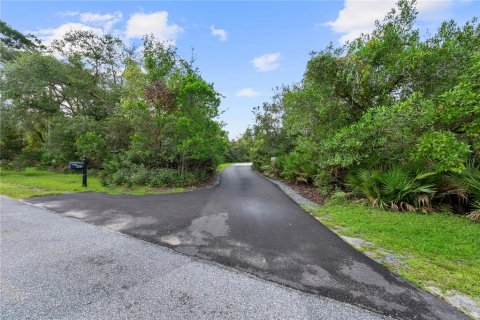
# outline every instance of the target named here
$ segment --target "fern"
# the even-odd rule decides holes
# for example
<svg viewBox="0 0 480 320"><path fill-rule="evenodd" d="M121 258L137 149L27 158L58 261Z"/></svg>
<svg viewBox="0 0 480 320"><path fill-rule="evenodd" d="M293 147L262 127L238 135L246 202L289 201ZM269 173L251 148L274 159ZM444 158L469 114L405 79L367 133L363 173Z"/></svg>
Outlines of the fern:
<svg viewBox="0 0 480 320"><path fill-rule="evenodd" d="M432 182L437 176L433 173L424 172L422 173L413 172L401 166L393 166L383 172L367 169L361 169L347 177L347 187L355 194L366 198L374 207L389 208L396 211L412 211L419 208L429 208L431 205L431 200L436 191Z"/></svg>

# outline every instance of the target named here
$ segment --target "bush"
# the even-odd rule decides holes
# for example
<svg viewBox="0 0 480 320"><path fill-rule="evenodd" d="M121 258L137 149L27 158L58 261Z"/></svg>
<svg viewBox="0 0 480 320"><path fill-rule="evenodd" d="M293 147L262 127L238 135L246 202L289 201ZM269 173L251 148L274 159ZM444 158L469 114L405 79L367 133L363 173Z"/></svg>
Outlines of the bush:
<svg viewBox="0 0 480 320"><path fill-rule="evenodd" d="M429 210L431 207L431 201L435 194L436 190L436 181L438 178L435 173L425 172L416 172L411 169L400 166L393 166L384 171L369 169L361 169L354 173L347 176L347 185L352 193L366 198L374 207L387 208L397 211L414 211L418 209L424 209Z"/></svg>
<svg viewBox="0 0 480 320"><path fill-rule="evenodd" d="M325 195L329 194L334 188L334 182L332 178L333 178L329 171L325 169L321 170L314 176L313 181L314 184L320 194Z"/></svg>
<svg viewBox="0 0 480 320"><path fill-rule="evenodd" d="M172 186L187 185L195 181L195 176L193 173L189 172L180 175L177 170L165 168L159 169L151 170L151 175L149 179L148 185L152 187L159 187Z"/></svg>
<svg viewBox="0 0 480 320"><path fill-rule="evenodd" d="M465 190L475 199L480 201L480 168L474 167L471 163L466 169L461 172L457 174L452 176L452 179L455 185Z"/></svg>
<svg viewBox="0 0 480 320"><path fill-rule="evenodd" d="M480 169L476 167L472 164L469 164L466 169L459 173L450 176L450 182L457 188L462 191L466 193L467 199L466 205L470 210L469 218L475 221L480 221Z"/></svg>
<svg viewBox="0 0 480 320"><path fill-rule="evenodd" d="M461 172L465 167L464 163L470 153L469 146L463 142L458 140L454 133L450 132L429 132L420 137L413 158L417 160L426 160L430 162L433 169L437 172Z"/></svg>
<svg viewBox="0 0 480 320"><path fill-rule="evenodd" d="M343 191L335 191L328 199L328 204L331 205L340 205L345 204L348 200L349 194Z"/></svg>
<svg viewBox="0 0 480 320"><path fill-rule="evenodd" d="M42 158L44 166L65 166L70 161L77 161L83 156L82 152L91 151L87 149L86 141L92 141L93 136L100 135L95 132L101 132L101 124L89 117L79 116L68 118L59 115L52 119L52 128L48 134L48 139L44 146L44 150ZM105 146L101 152L106 152ZM90 158L93 155L87 154ZM76 139L80 139L78 143Z"/></svg>
<svg viewBox="0 0 480 320"><path fill-rule="evenodd" d="M314 163L313 163L302 153L295 151L283 157L279 157L280 161L278 163L279 168L280 172L280 176L284 178L288 181L293 181L307 183L311 183L317 171Z"/></svg>
<svg viewBox="0 0 480 320"><path fill-rule="evenodd" d="M148 168L141 164L137 164L125 162L120 162L111 161L108 167L103 172L103 180L106 185L124 185L130 187L134 185L146 186L158 188L173 186L184 186L191 185L197 182L205 181L209 176L207 172L198 170L199 171L188 171L181 174L178 170L169 168Z"/></svg>
<svg viewBox="0 0 480 320"><path fill-rule="evenodd" d="M14 160L21 151L25 146L24 136L24 132L22 132L22 127L14 117L13 112L10 107L0 106L1 110L0 121L0 159L6 162Z"/></svg>
<svg viewBox="0 0 480 320"><path fill-rule="evenodd" d="M107 144L103 136L93 131L88 131L76 139L75 144L77 149L77 153L80 157L83 153L83 155L87 155L89 160L89 166L99 167L103 161L107 156Z"/></svg>

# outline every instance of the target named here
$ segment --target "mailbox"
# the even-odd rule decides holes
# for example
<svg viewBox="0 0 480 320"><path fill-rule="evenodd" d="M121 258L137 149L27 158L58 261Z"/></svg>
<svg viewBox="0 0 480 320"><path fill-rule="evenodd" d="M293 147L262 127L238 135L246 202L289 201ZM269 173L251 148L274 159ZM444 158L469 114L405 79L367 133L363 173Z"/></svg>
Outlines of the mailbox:
<svg viewBox="0 0 480 320"><path fill-rule="evenodd" d="M69 168L77 171L81 171L82 173L82 187L87 187L87 179L88 171L87 173L88 167L88 160L86 155L84 155L82 161L73 162L69 162Z"/></svg>
<svg viewBox="0 0 480 320"><path fill-rule="evenodd" d="M82 162L69 162L69 167L70 169L79 170L83 169L84 165L84 163Z"/></svg>

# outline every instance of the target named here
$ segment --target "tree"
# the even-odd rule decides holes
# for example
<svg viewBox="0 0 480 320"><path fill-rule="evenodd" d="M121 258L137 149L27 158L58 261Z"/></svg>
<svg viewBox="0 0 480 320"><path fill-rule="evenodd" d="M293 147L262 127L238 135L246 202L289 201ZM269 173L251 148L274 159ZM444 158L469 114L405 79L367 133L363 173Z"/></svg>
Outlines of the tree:
<svg viewBox="0 0 480 320"><path fill-rule="evenodd" d="M24 155L35 155L24 165L39 164L55 167L60 167L86 153L91 160L91 166L101 170L107 182L136 183L149 184L157 186L175 181L179 184L191 183L208 177L222 159L228 143L220 122L216 119L219 113L220 97L211 84L205 81L191 63L179 57L174 47L165 45L151 36L145 37L143 55L136 55L117 38L107 34L98 34L88 31L75 31L66 34L64 38L54 41L51 47L40 50L24 49L30 45L26 36L9 31L9 35L20 44L11 59L0 66L0 81L2 112L2 126L0 140L5 151L1 157L7 161L14 161Z"/></svg>
<svg viewBox="0 0 480 320"><path fill-rule="evenodd" d="M324 50L312 53L303 78L299 83L282 89L271 104L265 102L262 113L257 113L253 144L256 155L256 167L264 167L290 180L301 179L307 182L314 182L325 191L333 187L346 189L345 177L361 173L360 181L373 181L364 173L401 179L401 175L389 174L393 172L409 172L408 176L435 177L436 189L461 194L461 191L451 191L452 184L445 183L449 175L462 172L470 162L478 166L480 133L479 116L479 76L480 26L476 18L459 27L454 21L445 22L433 36L421 36L414 26L417 13L414 1L400 0L382 21L377 21L373 32L362 36L335 49L331 44ZM401 185L401 181L389 181L384 186ZM269 156L279 156L274 165L270 164ZM430 200L433 191L427 195L420 192L419 196ZM398 205L403 197L392 195ZM383 199L372 199L377 203Z"/></svg>

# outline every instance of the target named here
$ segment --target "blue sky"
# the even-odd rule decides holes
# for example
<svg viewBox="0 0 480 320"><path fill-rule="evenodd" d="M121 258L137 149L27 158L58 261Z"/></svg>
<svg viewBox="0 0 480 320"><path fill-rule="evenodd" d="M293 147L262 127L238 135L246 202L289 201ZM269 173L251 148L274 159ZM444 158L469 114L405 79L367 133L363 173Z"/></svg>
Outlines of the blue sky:
<svg viewBox="0 0 480 320"><path fill-rule="evenodd" d="M330 41L337 45L363 32L371 31L375 19L383 17L395 0L380 0L368 1L354 0L290 2L286 1L250 1L246 2L220 1L203 2L197 1L7 1L0 2L0 17L16 29L35 33L47 43L70 29L92 29L98 32L110 32L116 34L134 45L144 33L154 33L160 38L175 43L182 57L189 58L194 47L197 65L206 81L215 83L215 88L223 95L221 120L225 122L231 138L237 136L253 123L252 108L271 98L274 87L295 83L301 79L311 51L324 49ZM480 16L480 0L440 0L434 1L418 0L419 18L417 25L424 31L429 30L433 33L443 20L450 19L463 23L475 16Z"/></svg>

